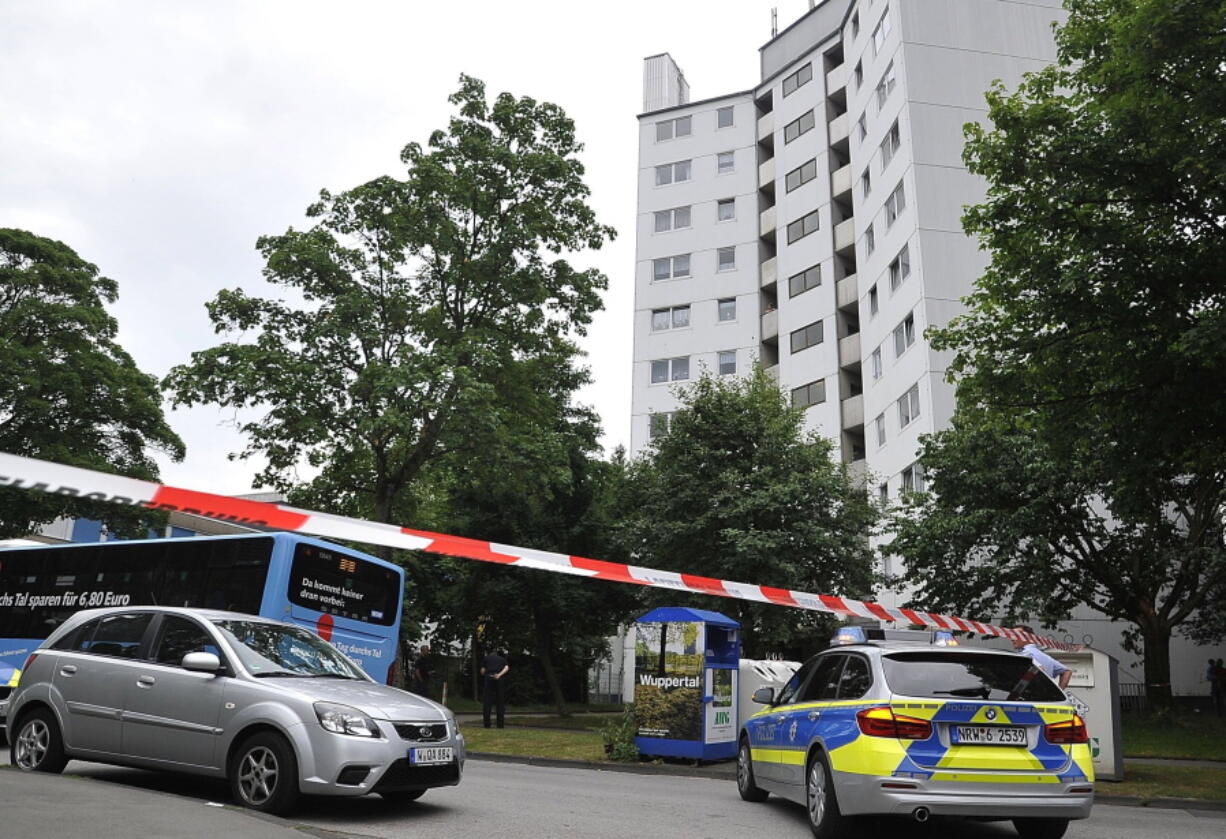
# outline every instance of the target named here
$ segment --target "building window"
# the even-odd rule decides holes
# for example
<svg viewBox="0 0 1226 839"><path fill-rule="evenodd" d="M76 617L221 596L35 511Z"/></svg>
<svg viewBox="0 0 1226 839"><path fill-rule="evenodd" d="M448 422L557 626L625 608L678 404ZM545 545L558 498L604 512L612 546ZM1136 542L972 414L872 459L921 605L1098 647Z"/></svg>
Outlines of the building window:
<svg viewBox="0 0 1226 839"><path fill-rule="evenodd" d="M691 227L691 210L690 206L686 206L657 212L654 214L655 222L655 232L659 233L677 229L687 228Z"/></svg>
<svg viewBox="0 0 1226 839"><path fill-rule="evenodd" d="M782 93L784 97L788 96L800 87L812 80L812 64L807 64L792 74L784 78L782 85Z"/></svg>
<svg viewBox="0 0 1226 839"><path fill-rule="evenodd" d="M861 144L867 137L867 128L866 113L862 113L857 121L858 141Z"/></svg>
<svg viewBox="0 0 1226 839"><path fill-rule="evenodd" d="M798 240L807 236L819 229L819 222L818 211L815 210L787 225L787 239L789 245Z"/></svg>
<svg viewBox="0 0 1226 839"><path fill-rule="evenodd" d="M901 147L901 140L900 129L898 120L895 120L885 138L881 144L881 163L883 171L888 166L894 156Z"/></svg>
<svg viewBox="0 0 1226 839"><path fill-rule="evenodd" d="M900 428L905 427L911 422L918 417L920 413L919 392L918 383L910 388L898 401L898 408Z"/></svg>
<svg viewBox="0 0 1226 839"><path fill-rule="evenodd" d="M813 288L818 287L821 283L821 272L820 265L814 265L804 271L789 277L789 297L795 297Z"/></svg>
<svg viewBox="0 0 1226 839"><path fill-rule="evenodd" d="M657 142L670 140L676 137L690 136L691 132L691 116L687 116L679 118L661 121L656 123L656 138Z"/></svg>
<svg viewBox="0 0 1226 839"><path fill-rule="evenodd" d="M665 412L661 413L653 413L649 415L649 439L656 439L668 433L671 424L672 412Z"/></svg>
<svg viewBox="0 0 1226 839"><path fill-rule="evenodd" d="M657 309L652 311L652 331L661 331L688 327L690 323L690 305L686 305L669 308Z"/></svg>
<svg viewBox="0 0 1226 839"><path fill-rule="evenodd" d="M727 221L734 220L736 216L735 211L735 198L721 199L717 201L717 221Z"/></svg>
<svg viewBox="0 0 1226 839"><path fill-rule="evenodd" d="M851 19L851 36L853 39L857 37L860 29L859 11L857 10L853 15Z"/></svg>
<svg viewBox="0 0 1226 839"><path fill-rule="evenodd" d="M718 369L720 375L729 375L737 373L736 364L736 353L733 349L729 351L720 351L718 354Z"/></svg>
<svg viewBox="0 0 1226 839"><path fill-rule="evenodd" d="M878 447L883 446L886 441L886 437L885 414L883 413L876 418L875 423L877 442Z"/></svg>
<svg viewBox="0 0 1226 839"><path fill-rule="evenodd" d="M887 229L894 223L905 208L906 204L904 187L903 182L899 184L886 200L885 207L887 225Z"/></svg>
<svg viewBox="0 0 1226 839"><path fill-rule="evenodd" d="M922 465L916 462L904 469L901 474L903 492L921 492L925 491L925 480Z"/></svg>
<svg viewBox="0 0 1226 839"><path fill-rule="evenodd" d="M871 354L871 372L873 380L879 380L883 374L883 369L881 348L877 347Z"/></svg>
<svg viewBox="0 0 1226 839"><path fill-rule="evenodd" d="M888 505L889 498L888 483L882 482L879 486L878 490L879 494L879 500L882 506Z"/></svg>
<svg viewBox="0 0 1226 839"><path fill-rule="evenodd" d="M724 128L733 126L734 122L734 110L732 106L717 108L717 128Z"/></svg>
<svg viewBox="0 0 1226 839"><path fill-rule="evenodd" d="M810 110L786 125L784 129L784 133L785 145L791 142L814 128L815 124L814 112Z"/></svg>
<svg viewBox="0 0 1226 839"><path fill-rule="evenodd" d="M875 228L874 223L870 220L865 235L865 257L871 256L875 249Z"/></svg>
<svg viewBox="0 0 1226 839"><path fill-rule="evenodd" d="M871 172L867 167L860 177L860 182L863 198L867 198L871 191Z"/></svg>
<svg viewBox="0 0 1226 839"><path fill-rule="evenodd" d="M655 167L655 182L657 186L689 181L691 177L691 160L686 160Z"/></svg>
<svg viewBox="0 0 1226 839"><path fill-rule="evenodd" d="M896 85L896 76L893 60L887 66L879 83L876 89L876 95L878 108L881 109Z"/></svg>
<svg viewBox="0 0 1226 839"><path fill-rule="evenodd" d="M717 249L717 271L727 271L734 270L736 266L735 261L735 247L725 247Z"/></svg>
<svg viewBox="0 0 1226 839"><path fill-rule="evenodd" d="M873 44L873 52L874 56L878 55L883 47L886 39L891 31L891 25L888 6L874 31L872 36Z"/></svg>
<svg viewBox="0 0 1226 839"><path fill-rule="evenodd" d="M718 300L718 322L730 322L736 320L736 298L726 298Z"/></svg>
<svg viewBox="0 0 1226 839"><path fill-rule="evenodd" d="M858 61L854 69L854 84L857 90L863 85L863 68L862 61Z"/></svg>
<svg viewBox="0 0 1226 839"><path fill-rule="evenodd" d="M790 333L790 352L794 354L815 345L822 343L824 335L823 321L819 320Z"/></svg>
<svg viewBox="0 0 1226 839"><path fill-rule="evenodd" d="M791 390L791 399L793 407L804 409L813 405L820 404L826 401L825 380L819 380Z"/></svg>
<svg viewBox="0 0 1226 839"><path fill-rule="evenodd" d="M786 192L790 192L802 185L816 178L817 171L816 160L812 159L786 174L785 179L785 186Z"/></svg>
<svg viewBox="0 0 1226 839"><path fill-rule="evenodd" d="M717 153L717 174L724 174L734 172L734 152L731 151Z"/></svg>
<svg viewBox="0 0 1226 839"><path fill-rule="evenodd" d="M889 264L889 275L891 292L896 291L901 284L910 274L909 246L905 244L894 260Z"/></svg>
<svg viewBox="0 0 1226 839"><path fill-rule="evenodd" d="M653 280L657 281L690 276L690 253L675 256L661 258L653 260Z"/></svg>
<svg viewBox="0 0 1226 839"><path fill-rule="evenodd" d="M870 317L877 315L879 307L879 301L878 288L875 283L869 290L868 299Z"/></svg>
<svg viewBox="0 0 1226 839"><path fill-rule="evenodd" d="M901 356L915 341L915 327L914 312L908 314L900 324L893 330L894 345L896 358Z"/></svg>
<svg viewBox="0 0 1226 839"><path fill-rule="evenodd" d="M651 365L651 383L655 384L671 381L680 381L689 379L689 356L668 359L652 360Z"/></svg>

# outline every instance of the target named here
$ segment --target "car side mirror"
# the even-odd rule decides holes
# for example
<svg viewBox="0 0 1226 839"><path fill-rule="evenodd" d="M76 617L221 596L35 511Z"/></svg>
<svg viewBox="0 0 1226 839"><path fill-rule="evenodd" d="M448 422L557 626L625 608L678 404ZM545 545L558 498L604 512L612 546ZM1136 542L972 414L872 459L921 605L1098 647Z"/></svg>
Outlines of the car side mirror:
<svg viewBox="0 0 1226 839"><path fill-rule="evenodd" d="M774 689L769 687L763 687L756 690L752 696L752 701L759 704L770 705L774 704Z"/></svg>
<svg viewBox="0 0 1226 839"><path fill-rule="evenodd" d="M181 662L181 667L186 670L194 672L216 673L221 670L221 662L218 656L213 653L198 651L185 654Z"/></svg>

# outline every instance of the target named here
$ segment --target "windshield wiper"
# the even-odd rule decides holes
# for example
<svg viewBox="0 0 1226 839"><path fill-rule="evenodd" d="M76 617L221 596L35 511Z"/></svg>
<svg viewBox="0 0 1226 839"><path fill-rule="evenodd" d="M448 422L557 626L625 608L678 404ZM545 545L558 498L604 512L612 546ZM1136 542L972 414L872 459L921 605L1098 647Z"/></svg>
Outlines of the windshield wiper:
<svg viewBox="0 0 1226 839"><path fill-rule="evenodd" d="M945 691L933 691L933 695L949 695L963 697L967 697L978 696L986 700L990 695L991 689L985 686L973 687L961 688Z"/></svg>
<svg viewBox="0 0 1226 839"><path fill-rule="evenodd" d="M303 673L285 670L274 671L258 673L253 674L254 678L283 677L310 678L312 674Z"/></svg>
<svg viewBox="0 0 1226 839"><path fill-rule="evenodd" d="M360 680L359 677L344 674L332 673L318 673L316 674L309 674L314 678L331 678L347 680Z"/></svg>

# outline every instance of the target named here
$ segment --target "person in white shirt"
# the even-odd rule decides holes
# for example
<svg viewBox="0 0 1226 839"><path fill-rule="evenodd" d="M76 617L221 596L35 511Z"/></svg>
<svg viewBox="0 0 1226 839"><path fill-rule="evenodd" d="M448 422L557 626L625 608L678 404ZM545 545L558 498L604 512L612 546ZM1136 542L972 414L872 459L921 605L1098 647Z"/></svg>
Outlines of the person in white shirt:
<svg viewBox="0 0 1226 839"><path fill-rule="evenodd" d="M1045 674L1058 683L1061 690L1066 690L1072 674L1072 670L1047 654L1035 644L1024 638L1020 637L1012 639L1014 648L1026 654ZM1032 628L1024 626L1019 626L1014 629L1032 637L1036 634Z"/></svg>

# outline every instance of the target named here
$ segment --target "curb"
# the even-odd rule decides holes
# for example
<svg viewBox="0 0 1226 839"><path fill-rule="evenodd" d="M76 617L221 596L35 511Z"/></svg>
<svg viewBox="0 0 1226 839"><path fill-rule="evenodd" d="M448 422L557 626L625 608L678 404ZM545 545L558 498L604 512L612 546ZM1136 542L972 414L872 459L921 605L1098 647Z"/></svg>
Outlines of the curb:
<svg viewBox="0 0 1226 839"><path fill-rule="evenodd" d="M713 764L698 767L674 764L638 763L621 763L549 758L469 751L467 757L474 760L555 768L580 769L647 775L666 775L735 781L735 763ZM1146 798L1095 793L1095 802L1114 806L1226 812L1226 800L1166 798Z"/></svg>

